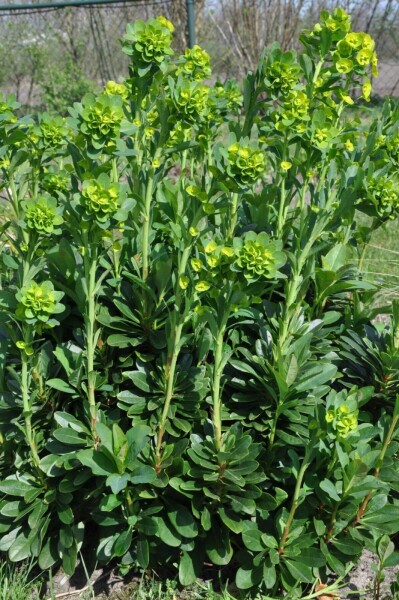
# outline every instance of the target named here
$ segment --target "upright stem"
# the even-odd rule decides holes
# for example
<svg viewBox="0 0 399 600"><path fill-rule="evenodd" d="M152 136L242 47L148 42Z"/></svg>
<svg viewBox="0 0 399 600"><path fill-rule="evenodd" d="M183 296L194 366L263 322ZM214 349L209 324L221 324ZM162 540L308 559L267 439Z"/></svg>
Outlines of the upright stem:
<svg viewBox="0 0 399 600"><path fill-rule="evenodd" d="M299 256L293 272L293 277L288 283L287 289L284 318L282 323L279 341L279 349L283 349L286 340L288 336L288 332L292 317L291 307L296 303L297 294L302 281L302 272L314 244L323 232L330 219L329 214L333 203L336 197L337 192L335 189L328 199L324 210L325 216L320 218L319 222L312 232L308 240L303 249L299 251Z"/></svg>
<svg viewBox="0 0 399 600"><path fill-rule="evenodd" d="M123 233L119 238L114 228L112 231L112 257L114 269L114 274L116 279L119 279L120 275L120 253L122 249L123 241ZM112 180L115 184L119 182L119 177L117 165L117 159L113 157L112 162L112 170L111 172ZM117 286L117 293L120 294L121 292L121 283L122 282L118 281ZM123 228L119 228L118 232L123 232Z"/></svg>
<svg viewBox="0 0 399 600"><path fill-rule="evenodd" d="M277 429L277 425L280 414L280 407L284 402L284 398L280 398L276 407L276 411L275 409L274 414L272 425L270 431L268 449L269 453L270 453L273 447L276 433Z"/></svg>
<svg viewBox="0 0 399 600"><path fill-rule="evenodd" d="M183 187L186 179L187 162L188 154L188 148L184 149L182 154L181 169L181 180L180 182ZM185 130L183 139L185 143L188 139L187 131L186 132Z"/></svg>
<svg viewBox="0 0 399 600"><path fill-rule="evenodd" d="M179 283L180 278L185 272L188 260L191 250L191 246L188 246L183 252L179 266L176 284L175 303L175 308L173 316L172 333L171 331L172 342L166 365L166 378L167 382L164 405L158 431L156 448L157 460L157 470L160 471L161 454L163 438L170 407L174 392L175 374L177 362L180 352L180 342L183 329L185 316L182 310L183 295Z"/></svg>
<svg viewBox="0 0 399 600"><path fill-rule="evenodd" d="M304 229L306 221L306 213L305 208L306 196L308 189L309 179L305 178L303 182L302 187L300 199L300 215L299 220L300 218L299 228L298 243L298 247L300 246L301 240L303 236Z"/></svg>
<svg viewBox="0 0 399 600"><path fill-rule="evenodd" d="M341 505L341 499L340 501L336 501L333 511L330 518L326 539L327 542L329 542L334 532L334 527L337 515L339 508Z"/></svg>
<svg viewBox="0 0 399 600"><path fill-rule="evenodd" d="M393 417L385 439L373 473L375 478L378 478L381 468L382 468L386 452L392 439L395 430L398 424L399 418L399 413ZM362 518L366 510L368 504L372 496L372 491L370 491L364 499L359 509L355 521L355 525Z"/></svg>
<svg viewBox="0 0 399 600"><path fill-rule="evenodd" d="M111 174L112 176L112 180L114 183L118 183L119 178L118 174L117 165L117 160L118 159L114 158L112 160L112 170Z"/></svg>
<svg viewBox="0 0 399 600"><path fill-rule="evenodd" d="M363 266L366 254L367 249L367 245L366 242L363 246L361 254L359 259L358 268L359 272L362 272L363 270Z"/></svg>
<svg viewBox="0 0 399 600"><path fill-rule="evenodd" d="M221 379L223 372L223 344L224 340L225 326L222 326L215 341L214 367L212 391L213 407L213 422L215 434L216 447L220 451L222 444L222 414L221 391Z"/></svg>
<svg viewBox="0 0 399 600"><path fill-rule="evenodd" d="M237 222L237 218L238 204L239 196L237 192L232 193L231 203L230 216L230 221L228 233L228 239L231 240L233 239L236 226Z"/></svg>
<svg viewBox="0 0 399 600"><path fill-rule="evenodd" d="M174 346L172 354L167 360L171 360L167 366L167 385L163 410L157 436L157 446L156 446L158 465L158 471L160 468L161 453L163 438L172 398L173 398L175 378L175 374L178 357L180 352L179 345L183 327L183 323L178 323L173 333L174 337Z"/></svg>
<svg viewBox="0 0 399 600"><path fill-rule="evenodd" d="M19 218L19 209L18 196L15 184L14 178L12 174L10 174L9 177L9 185L11 192L11 199L14 212L17 218Z"/></svg>
<svg viewBox="0 0 399 600"><path fill-rule="evenodd" d="M30 448L32 457L36 468L39 469L40 458L39 458L32 428L32 423L31 419L32 413L32 408L30 404L29 393L28 366L28 357L24 349L21 353L21 361L22 365L21 374L21 386L23 405L23 410L27 440Z"/></svg>
<svg viewBox="0 0 399 600"><path fill-rule="evenodd" d="M281 238L282 232L283 232L285 212L286 191L286 187L285 183L286 179L285 173L282 177L280 193L280 199L278 219L278 223L276 235L277 238Z"/></svg>
<svg viewBox="0 0 399 600"><path fill-rule="evenodd" d="M283 553L285 544L287 540L299 502L299 498L302 486L304 476L309 465L309 452L306 452L304 459L298 474L290 511L287 522L283 531L279 546L278 551L281 555Z"/></svg>
<svg viewBox="0 0 399 600"><path fill-rule="evenodd" d="M84 260L85 276L87 288L87 296L86 300L87 310L87 314L85 318L86 340L86 347L88 399L91 419L93 428L96 421L97 413L96 409L95 390L94 362L95 356L95 338L96 316L96 285L97 257L95 248L89 245L87 233L84 234L85 242L85 249Z"/></svg>
<svg viewBox="0 0 399 600"><path fill-rule="evenodd" d="M324 60L322 59L316 64L315 69L315 71L313 77L313 82L312 80L313 86L314 86L318 78L322 67L324 63Z"/></svg>
<svg viewBox="0 0 399 600"><path fill-rule="evenodd" d="M150 226L151 208L154 180L154 170L151 166L148 173L147 187L146 190L144 212L144 222L142 234L142 277L145 282L148 277L149 271L149 238Z"/></svg>
<svg viewBox="0 0 399 600"><path fill-rule="evenodd" d="M209 193L212 183L212 174L209 168L213 166L213 161L212 148L209 143L208 145L206 157L207 158L206 162L204 159L204 167L202 168L206 168L205 177L205 189L207 193Z"/></svg>

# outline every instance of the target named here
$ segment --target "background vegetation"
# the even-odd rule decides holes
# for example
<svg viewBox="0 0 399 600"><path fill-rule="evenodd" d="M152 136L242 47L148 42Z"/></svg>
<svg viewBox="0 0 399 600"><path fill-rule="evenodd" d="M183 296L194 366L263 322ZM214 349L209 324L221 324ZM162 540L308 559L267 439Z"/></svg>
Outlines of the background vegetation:
<svg viewBox="0 0 399 600"><path fill-rule="evenodd" d="M113 6L70 8L40 11L34 3L31 13L0 11L0 89L5 93L13 92L21 103L35 109L55 109L64 112L69 102L79 100L83 92L98 89L110 79L118 80L124 74L127 64L120 52L118 39L123 35L125 24L139 18L146 18L163 14L174 22L176 27L174 46L180 53L187 47L186 14L185 0L156 0L150 3L137 2ZM274 0L196 0L197 28L198 41L211 55L214 67L213 72L223 80L232 76L241 78L248 70L255 67L263 47L277 41L283 49L298 48L298 34L301 29L316 21L321 10L342 6L351 14L354 28L370 33L375 38L380 59L380 77L374 83L374 94L380 97L399 94L399 48L398 43L399 3L395 0L349 0L345 2L332 1Z"/></svg>

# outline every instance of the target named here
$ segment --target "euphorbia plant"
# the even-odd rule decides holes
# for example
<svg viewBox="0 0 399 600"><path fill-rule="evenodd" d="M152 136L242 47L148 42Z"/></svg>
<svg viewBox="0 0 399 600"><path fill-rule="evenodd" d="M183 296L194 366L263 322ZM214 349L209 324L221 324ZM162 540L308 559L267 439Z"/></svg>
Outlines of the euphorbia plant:
<svg viewBox="0 0 399 600"><path fill-rule="evenodd" d="M397 533L398 361L398 309L374 304L380 287L363 273L364 251L376 228L397 217L397 109L388 101L379 117L368 124L344 115L371 96L370 74L377 76L374 43L369 34L351 31L350 17L341 9L322 13L320 23L300 36L305 49L298 56L275 45L263 52L256 72L247 74L242 91L236 82L210 84L209 54L197 46L176 57L172 49L173 25L163 17L128 25L121 49L131 58L128 77L73 105L67 120L49 115L18 118L12 97L0 103L1 186L8 199L8 217L3 223L0 355L4 358L0 379L0 547L13 561L35 556L43 569L62 562L68 574L74 571L79 550L127 571L133 568L177 570L182 586L192 583L209 562L244 590L259 586L270 597L318 597L330 575L342 578L364 548L379 549L381 536ZM385 328L373 321L383 311L393 314ZM358 221L360 212L372 218L371 227Z"/></svg>

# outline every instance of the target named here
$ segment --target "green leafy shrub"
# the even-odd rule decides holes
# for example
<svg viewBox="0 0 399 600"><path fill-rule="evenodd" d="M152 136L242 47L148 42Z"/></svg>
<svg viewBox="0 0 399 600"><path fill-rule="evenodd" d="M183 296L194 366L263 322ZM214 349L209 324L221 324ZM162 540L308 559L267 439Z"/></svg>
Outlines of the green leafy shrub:
<svg viewBox="0 0 399 600"><path fill-rule="evenodd" d="M377 227L397 216L398 108L387 102L381 117L365 125L353 115L354 97L369 98L369 72L377 67L373 43L367 34L351 32L349 15L338 9L300 37L306 49L298 56L274 46L262 54L258 69L244 80L243 96L235 83L207 85L200 78L209 76L209 57L197 47L178 57L171 50L173 26L164 18L129 25L121 47L132 59L128 76L123 83L109 82L104 91L74 104L67 119L45 115L17 119L13 98L0 101L1 191L9 200L2 222L2 275L0 334L0 548L13 562L33 557L43 570L61 563L68 574L75 571L78 552L94 554L97 562L118 564L121 570L158 568L178 573L181 585L190 585L201 573L205 561L246 591L257 586L271 597L301 598L330 576L342 578L366 548L378 550L381 538L398 531L399 305L376 308L374 298L380 288L362 273L363 252ZM370 228L357 221L362 211L374 218ZM374 321L380 311L388 314L383 323ZM351 106L351 119L345 119L345 107Z"/></svg>

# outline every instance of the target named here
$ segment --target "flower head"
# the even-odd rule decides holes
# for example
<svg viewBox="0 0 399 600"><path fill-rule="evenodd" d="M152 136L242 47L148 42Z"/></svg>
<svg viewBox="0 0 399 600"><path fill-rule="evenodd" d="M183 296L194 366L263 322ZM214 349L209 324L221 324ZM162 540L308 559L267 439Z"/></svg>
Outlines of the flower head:
<svg viewBox="0 0 399 600"><path fill-rule="evenodd" d="M293 88L297 84L300 73L300 69L299 65L290 61L290 52L285 55L282 55L281 59L275 61L266 68L265 75L266 83L271 92L276 94L281 92L283 95L287 95Z"/></svg>
<svg viewBox="0 0 399 600"><path fill-rule="evenodd" d="M228 147L227 152L227 157L228 163L227 170L231 177L238 183L242 185L250 185L255 183L264 172L266 167L265 159L265 155L259 148L246 145L245 142L235 142Z"/></svg>
<svg viewBox="0 0 399 600"><path fill-rule="evenodd" d="M17 293L16 297L19 302L16 312L17 318L32 323L40 322L47 323L52 315L58 313L63 312L64 306L58 302L62 297L64 293L55 291L53 285L50 281L45 281L40 284L33 282L23 288Z"/></svg>
<svg viewBox="0 0 399 600"><path fill-rule="evenodd" d="M337 408L328 410L325 418L327 423L332 425L332 427L341 438L346 438L349 434L357 429L358 425L358 410L352 407L348 404L340 404Z"/></svg>
<svg viewBox="0 0 399 600"><path fill-rule="evenodd" d="M203 120L208 111L208 100L210 88L207 86L200 83L183 80L180 76L173 89L172 96L175 106L179 113L180 117L184 119L186 122L191 123Z"/></svg>
<svg viewBox="0 0 399 600"><path fill-rule="evenodd" d="M47 115L45 112L41 117L38 133L39 138L41 138L43 143L46 147L54 148L60 146L65 143L68 131L63 118L58 116L54 117Z"/></svg>
<svg viewBox="0 0 399 600"><path fill-rule="evenodd" d="M284 102L282 115L285 120L291 121L297 119L299 120L308 118L309 105L310 101L307 95L304 91L298 90L292 90L288 95Z"/></svg>
<svg viewBox="0 0 399 600"><path fill-rule="evenodd" d="M108 94L103 94L96 98L91 96L86 97L87 103L82 112L82 116L81 131L90 138L93 147L98 149L103 147L116 136L119 130L120 123L123 117L122 100L121 96L112 96Z"/></svg>
<svg viewBox="0 0 399 600"><path fill-rule="evenodd" d="M105 222L116 213L120 205L119 197L120 185L111 182L103 176L101 179L93 179L84 181L82 189L81 199L87 215L94 218L101 223Z"/></svg>
<svg viewBox="0 0 399 600"><path fill-rule="evenodd" d="M197 82L210 77L211 73L210 61L210 57L208 53L197 45L195 45L191 48L186 49L184 55L180 57L180 64L177 70L177 74L183 73Z"/></svg>
<svg viewBox="0 0 399 600"><path fill-rule="evenodd" d="M52 173L54 172L49 172L44 175L42 182L42 188L50 194L58 194L67 191L70 183L70 176L66 172Z"/></svg>
<svg viewBox="0 0 399 600"><path fill-rule="evenodd" d="M57 203L55 199L47 197L40 197L35 200L29 200L24 203L25 213L25 217L28 228L42 234L48 234L52 233L55 227L63 222L63 217L57 212Z"/></svg>
<svg viewBox="0 0 399 600"><path fill-rule="evenodd" d="M154 69L158 69L168 56L174 53L171 47L173 26L167 19L161 17L157 19L150 19L146 22L139 20L132 24L127 25L126 33L122 40L122 51L132 57L131 68L140 75L144 75Z"/></svg>
<svg viewBox="0 0 399 600"><path fill-rule="evenodd" d="M397 217L399 213L399 179L389 174L380 174L365 180L365 186L364 197L359 204L371 203L371 205L378 216L393 219Z"/></svg>
<svg viewBox="0 0 399 600"><path fill-rule="evenodd" d="M269 279L278 275L278 269L284 265L286 261L286 256L281 250L281 242L271 241L268 235L263 232L259 234L251 231L245 234L244 238L234 238L234 245L237 258L234 265L234 271L238 267L248 281L255 281L261 278Z"/></svg>
<svg viewBox="0 0 399 600"><path fill-rule="evenodd" d="M321 20L325 28L329 30L334 33L339 32L343 32L345 33L350 31L350 27L351 21L350 16L341 8L336 8L331 14L326 11L321 12Z"/></svg>
<svg viewBox="0 0 399 600"><path fill-rule="evenodd" d="M161 25L167 29L172 33L174 32L175 28L172 22L165 17L161 15L157 17L156 18L156 19Z"/></svg>
<svg viewBox="0 0 399 600"><path fill-rule="evenodd" d="M120 96L124 99L127 99L129 94L127 87L123 84L119 84L116 82L111 80L109 81L108 81L105 88L104 93L110 95Z"/></svg>

